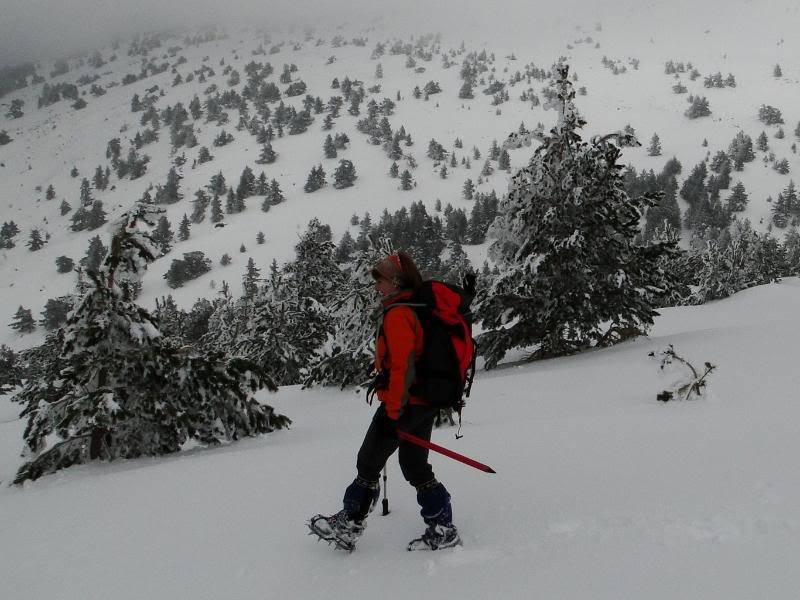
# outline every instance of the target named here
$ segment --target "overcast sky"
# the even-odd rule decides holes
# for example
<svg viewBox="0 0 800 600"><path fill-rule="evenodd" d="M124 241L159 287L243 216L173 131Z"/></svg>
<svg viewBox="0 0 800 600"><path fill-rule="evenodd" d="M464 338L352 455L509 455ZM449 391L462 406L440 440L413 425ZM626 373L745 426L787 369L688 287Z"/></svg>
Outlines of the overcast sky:
<svg viewBox="0 0 800 600"><path fill-rule="evenodd" d="M379 16L387 24L401 21L406 26L415 21L422 31L458 32L461 28L480 23L495 22L494 26L487 29L487 37L503 34L503 27L497 23L507 18L512 26L516 20L509 15L537 16L530 23L532 32L558 13L565 14L571 12L566 6L583 4L582 16L589 17L597 3L589 0L572 0L557 2L538 0L507 0L494 3L490 0L346 0L23 0L0 0L0 64L9 64L84 51L108 42L115 36L126 36L135 32L175 26L186 26L196 29L212 23L237 25L261 23L281 28L308 23L322 28L346 21L365 24Z"/></svg>
<svg viewBox="0 0 800 600"><path fill-rule="evenodd" d="M796 5L796 0L0 0L0 64L10 64L86 51L107 43L115 36L125 36L146 30L160 30L177 26L197 30L213 23L225 25L266 25L281 29L288 26L309 24L321 30L349 21L351 25L366 24L377 17L382 18L387 30L403 35L412 26L416 32L438 32L455 35L466 31L477 32L485 40L501 42L503 37L529 39L554 35L554 25L561 24L564 29L579 24L590 28L597 19L609 24L619 17L637 17L650 30L677 32L700 19L719 22L731 13L746 7L759 13L774 9L777 4ZM785 6L776 17L776 22L786 24L787 10ZM796 6L791 17L797 18Z"/></svg>

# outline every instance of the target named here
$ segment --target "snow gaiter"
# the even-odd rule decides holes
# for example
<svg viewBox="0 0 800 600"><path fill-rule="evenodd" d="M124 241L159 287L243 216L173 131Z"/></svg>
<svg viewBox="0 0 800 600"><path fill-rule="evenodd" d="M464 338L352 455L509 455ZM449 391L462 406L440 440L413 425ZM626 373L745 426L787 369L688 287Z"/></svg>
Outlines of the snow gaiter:
<svg viewBox="0 0 800 600"><path fill-rule="evenodd" d="M418 503L421 507L421 514L427 526L439 525L448 526L452 526L452 509L450 501L451 497L443 484L434 479L417 487L417 499Z"/></svg>
<svg viewBox="0 0 800 600"><path fill-rule="evenodd" d="M378 501L380 493L379 480L371 481L367 480L357 475L356 479L346 488L343 500L343 506L350 518L359 522L366 518L376 505Z"/></svg>

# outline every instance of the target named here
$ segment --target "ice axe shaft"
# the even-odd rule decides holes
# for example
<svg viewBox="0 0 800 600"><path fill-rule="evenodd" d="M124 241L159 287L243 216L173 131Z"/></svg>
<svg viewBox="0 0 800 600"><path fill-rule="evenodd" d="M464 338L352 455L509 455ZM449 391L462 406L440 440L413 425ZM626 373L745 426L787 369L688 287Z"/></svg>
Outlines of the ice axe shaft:
<svg viewBox="0 0 800 600"><path fill-rule="evenodd" d="M398 430L398 437L402 439L417 445L439 453L477 469L489 473L497 473L492 468L487 465L443 447L429 441L423 439L401 430Z"/></svg>

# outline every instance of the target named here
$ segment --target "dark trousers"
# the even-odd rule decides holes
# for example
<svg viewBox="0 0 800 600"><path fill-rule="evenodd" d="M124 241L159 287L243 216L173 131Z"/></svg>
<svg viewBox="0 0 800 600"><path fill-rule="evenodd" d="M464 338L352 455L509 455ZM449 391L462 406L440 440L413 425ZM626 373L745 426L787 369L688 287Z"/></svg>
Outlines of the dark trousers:
<svg viewBox="0 0 800 600"><path fill-rule="evenodd" d="M381 403L377 410L367 431L357 457L357 472L360 477L371 482L378 481L380 473L389 457L399 448L399 462L404 478L412 485L417 487L435 480L433 470L428 461L429 450L408 442L384 435L380 426L380 421L385 415L385 406ZM399 422L399 428L425 440L430 440L434 421L438 408L408 404Z"/></svg>

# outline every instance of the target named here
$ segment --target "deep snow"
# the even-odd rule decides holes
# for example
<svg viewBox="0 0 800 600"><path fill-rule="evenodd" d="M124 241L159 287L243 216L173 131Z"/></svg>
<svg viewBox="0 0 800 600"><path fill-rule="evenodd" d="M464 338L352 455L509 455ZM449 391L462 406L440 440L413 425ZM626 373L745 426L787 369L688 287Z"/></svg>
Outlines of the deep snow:
<svg viewBox="0 0 800 600"><path fill-rule="evenodd" d="M256 165L259 147L252 135L235 129L239 114L234 110L225 129L236 137L232 144L218 149L210 143L221 127L202 118L194 123L200 145L185 151L187 162L181 170L184 200L166 208L174 232L183 214L191 214L193 193L219 171L235 186L245 165L279 181L287 201L262 214L260 197L249 198L246 212L226 217L223 231L208 222L192 226L190 238L152 266L140 302L152 308L156 299L171 292L180 306L188 309L199 296L215 296L225 279L236 296L248 257L264 272L274 258L280 263L293 258L293 245L314 215L331 226L337 243L348 227L350 215L370 212L375 222L385 207L392 212L421 199L431 213L437 198L469 213L473 204L460 196L465 178L476 181L493 138L501 141L523 122L531 129L539 122L550 128L556 113L518 100L527 83L508 88L511 100L496 109L478 85L473 101L457 99L462 54L452 58L455 66L443 70L441 54L419 63L424 74L405 67L405 55L369 59L376 42L412 39L388 16L368 26L321 27L307 43L300 32L272 32L272 43L287 42L277 54L250 55L264 38L250 31L231 30L229 38L182 49L175 57L164 58L168 44L184 45L178 37L151 54L157 63L187 58L177 69L183 76L205 64L216 70L214 78L172 86L172 70L128 85L111 87L103 97L86 96L88 107L76 112L67 100L36 110L41 84L5 96L1 103L23 98L25 116L15 120L0 118L0 129L7 129L14 141L0 148L1 221L15 220L21 231L14 249L0 251L0 323L9 323L20 304L31 309L37 320L46 301L74 290L75 276L56 274L55 257L83 258L90 238L97 234L108 245L108 227L82 233L69 232L69 217L57 214L62 197L77 209L81 177L91 177L98 164L106 165L106 142L120 136L125 156L129 139L144 128L130 108L131 97L157 84L165 92L156 107L188 103L212 84L228 90L221 59L241 73L240 92L246 81L244 66L252 60L273 64L275 82L284 64L296 64L309 93L326 101L340 92L331 88L332 78L348 76L383 88L374 98L403 96L389 120L394 130L404 125L416 144L403 150L414 155L419 165L413 174L419 186L410 192L400 191L398 181L387 176L391 161L359 131L345 104L332 133L346 132L351 146L336 159L324 159L320 114L305 134L273 140L279 158L273 165ZM746 215L760 231L768 228L772 199L800 172L800 158L790 150L798 120L797 98L800 73L794 57L800 54L800 38L792 34L800 24L800 8L790 2L755 3L744 0L724 4L683 0L649 5L621 0L613 16L604 16L595 9L575 10L576 2L567 3L554 21L539 19L531 7L510 6L507 15L484 8L447 21L441 45L443 53L465 44L466 51L496 53L496 78L505 80L530 62L545 70L564 55L589 95L576 97L579 112L589 121L583 135L605 134L632 124L644 147L626 148L621 161L658 172L673 154L684 164L679 184L698 161L723 149L740 129L754 139L764 129L777 159L788 158L791 172L781 176L762 162L763 152L741 172L733 172L731 186L741 179L750 197ZM112 219L141 197L148 185L163 184L171 164L168 127L161 127L160 140L141 149L152 158L145 176L134 181L110 179L116 189L96 193ZM679 77L691 93L708 96L713 115L692 121L683 115L688 94L676 95L670 90L676 79L663 73L666 60L691 61L703 75L693 83L685 73ZM172 260L192 250L203 250L215 265L211 272L179 289L170 291L163 278ZM340 157L354 161L358 177L355 187L337 191L331 186L309 195L301 190L311 167L321 162L330 179ZM463 139L464 149L455 151L460 159L477 146L483 156L468 170L459 164L444 181L425 154L431 137L452 151L455 137ZM127 57L124 42L114 61L97 70L85 65L52 80L73 82L82 74L100 74L103 87L140 70L141 56ZM766 102L783 110L785 139L774 139L776 126L767 127L757 120L758 107ZM21 350L41 342L43 330L23 337L0 325L0 342ZM718 71L736 75L737 88L705 89L702 78ZM31 253L25 246L32 227L40 227L53 236L43 249ZM509 175L498 170L477 191L505 193ZM444 91L426 101L413 99L411 90L437 80ZM365 47L330 45L333 35L369 37ZM660 135L663 156L647 157L646 149L653 133ZM511 151L512 168L526 164L534 148ZM208 146L215 160L191 169L201 145ZM485 247L464 247L476 267L484 263ZM600 63L604 55L629 69L617 76ZM44 191L52 182L57 194L53 201L44 201ZM223 252L234 258L228 268L218 265ZM775 63L782 65L783 78L771 76ZM533 80L530 87L540 95L545 83ZM384 79L374 78L377 62L383 65ZM254 242L259 230L267 235L264 246ZM284 99L298 107L304 96ZM69 177L73 164L81 171L78 178ZM639 58L639 70L632 69L629 59ZM301 50L293 51L292 41L303 41ZM101 53L108 59L113 50L107 46Z"/></svg>
<svg viewBox="0 0 800 600"><path fill-rule="evenodd" d="M265 399L294 420L292 429L214 449L196 449L171 457L79 466L18 488L0 488L0 538L6 560L0 562L0 596L7 598L355 598L628 598L675 599L796 598L800 585L795 563L800 549L800 471L793 466L800 447L794 344L800 332L795 310L800 298L800 279L789 279L704 306L666 309L649 337L572 357L479 372L466 413L465 438L455 441L452 428L434 431L434 441L491 464L498 474L487 475L441 457L433 457L435 472L453 493L454 512L465 546L431 554L405 552L405 544L423 528L412 488L404 482L393 456L389 470L390 516L373 515L357 550L349 556L307 537L304 521L316 512L335 511L354 472L354 456L372 411L352 391L283 389ZM663 350L669 343L695 364L708 360L717 365L707 399L660 404L654 396L675 379L675 373L662 373L647 352ZM2 479L7 482L16 468L22 422L0 424ZM15 407L3 404L3 418L13 419Z"/></svg>

